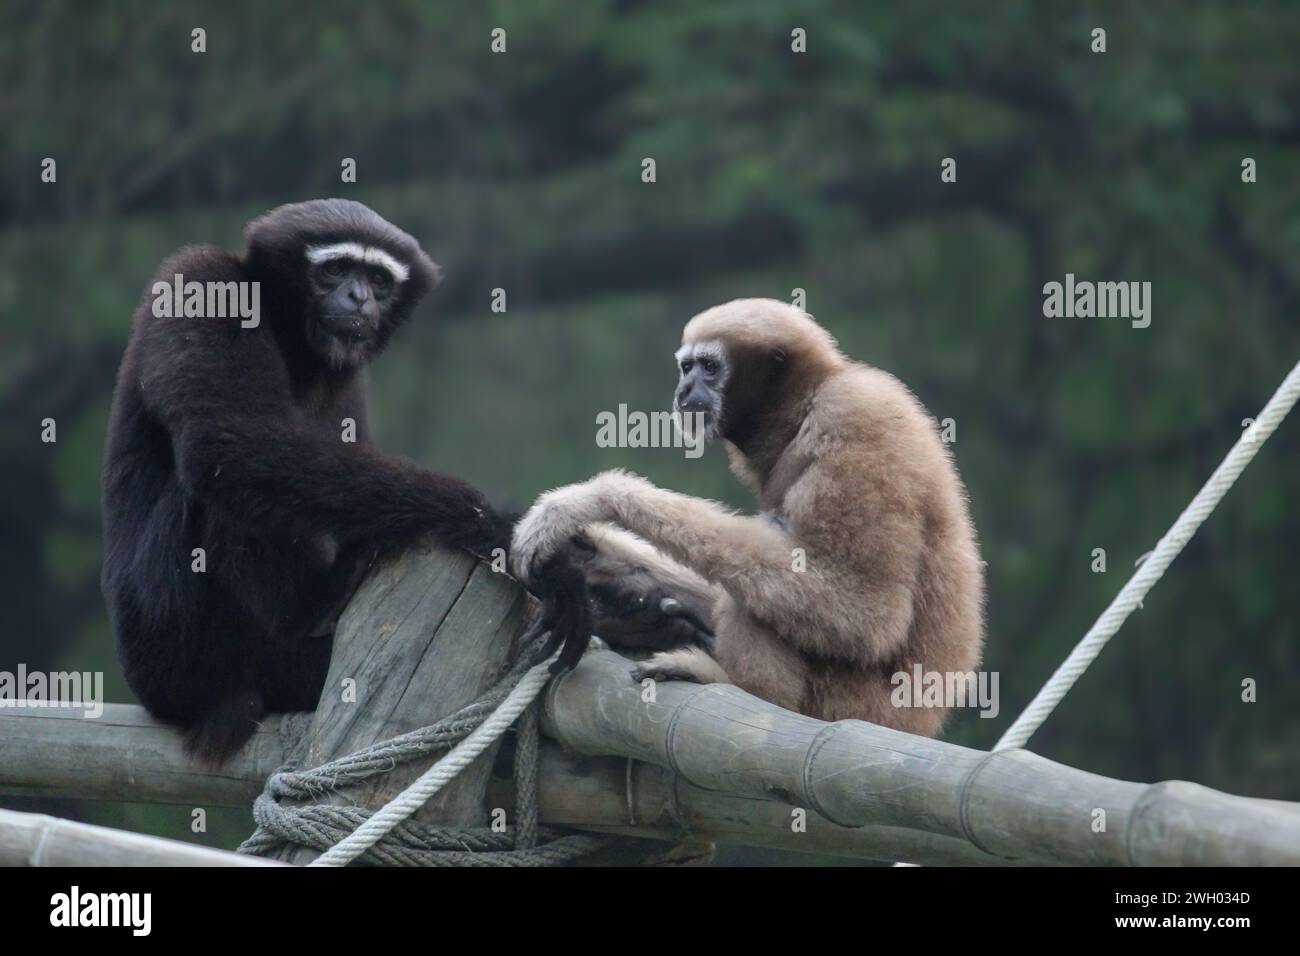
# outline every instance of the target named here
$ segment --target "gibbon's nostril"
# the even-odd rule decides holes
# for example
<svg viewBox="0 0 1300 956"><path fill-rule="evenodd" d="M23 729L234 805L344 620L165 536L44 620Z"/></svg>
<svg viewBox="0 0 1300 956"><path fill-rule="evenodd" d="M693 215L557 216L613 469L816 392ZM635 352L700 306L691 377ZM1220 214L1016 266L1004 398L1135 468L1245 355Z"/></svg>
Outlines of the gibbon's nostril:
<svg viewBox="0 0 1300 956"><path fill-rule="evenodd" d="M688 388L679 392L677 403L681 410L688 412L708 411L711 407L708 400L698 394L699 390Z"/></svg>
<svg viewBox="0 0 1300 956"><path fill-rule="evenodd" d="M348 295L354 301L360 303L365 302L369 297L368 289L361 283L355 281L350 285Z"/></svg>

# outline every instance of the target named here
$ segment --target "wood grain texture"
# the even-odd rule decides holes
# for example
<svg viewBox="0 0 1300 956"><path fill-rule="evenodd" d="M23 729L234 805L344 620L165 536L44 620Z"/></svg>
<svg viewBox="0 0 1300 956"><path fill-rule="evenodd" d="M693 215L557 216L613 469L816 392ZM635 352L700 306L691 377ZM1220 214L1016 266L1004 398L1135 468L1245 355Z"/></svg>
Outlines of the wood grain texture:
<svg viewBox="0 0 1300 956"><path fill-rule="evenodd" d="M152 718L141 706L107 703L100 718L84 718L79 710L21 704L0 708L0 792L7 795L156 802L195 806L250 806L269 774L285 763L285 735L292 736L291 724L305 722L307 715L285 715L268 718L244 749L217 771L195 764L185 753L175 729Z"/></svg>

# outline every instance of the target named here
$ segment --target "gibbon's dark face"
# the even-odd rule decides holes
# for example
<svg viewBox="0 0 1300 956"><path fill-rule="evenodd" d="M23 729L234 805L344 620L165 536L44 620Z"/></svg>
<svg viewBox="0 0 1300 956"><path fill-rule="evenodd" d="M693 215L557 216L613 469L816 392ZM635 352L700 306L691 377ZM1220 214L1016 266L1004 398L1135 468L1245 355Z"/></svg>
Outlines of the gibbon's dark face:
<svg viewBox="0 0 1300 956"><path fill-rule="evenodd" d="M686 343L676 354L680 377L674 400L675 416L684 432L693 438L697 426L702 427L704 440L710 441L720 437L744 449L762 429L788 370L788 358L784 351L739 343L725 343L717 339Z"/></svg>
<svg viewBox="0 0 1300 956"><path fill-rule="evenodd" d="M312 306L306 316L308 341L316 352L333 368L342 369L355 367L366 362L379 344L402 284L408 276L408 270L399 260L382 250L372 247L353 248L353 244L343 243L330 246L309 247L306 252L309 290Z"/></svg>
<svg viewBox="0 0 1300 956"><path fill-rule="evenodd" d="M279 206L249 223L245 230L248 249L244 261L251 278L262 283L263 301L270 306L270 322L298 357L306 346L306 358L336 372L351 373L380 354L389 339L439 279L439 268L423 251L416 240L359 202L341 199L322 199Z"/></svg>
<svg viewBox="0 0 1300 956"><path fill-rule="evenodd" d="M679 373L679 381L674 398L675 416L684 433L693 438L700 429L706 441L715 439L720 433L725 391L730 372L726 351L718 341L683 344L676 354Z"/></svg>

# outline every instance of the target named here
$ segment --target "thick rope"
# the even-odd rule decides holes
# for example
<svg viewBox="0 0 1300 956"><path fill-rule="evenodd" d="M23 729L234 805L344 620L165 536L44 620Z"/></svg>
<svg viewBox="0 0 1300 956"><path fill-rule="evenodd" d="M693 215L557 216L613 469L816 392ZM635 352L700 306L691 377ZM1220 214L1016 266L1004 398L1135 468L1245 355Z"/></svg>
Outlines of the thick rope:
<svg viewBox="0 0 1300 956"><path fill-rule="evenodd" d="M374 814L342 841L312 862L309 866L345 866L373 846L390 831L414 813L502 735L537 697L550 678L549 659L532 667L489 717L405 790Z"/></svg>
<svg viewBox="0 0 1300 956"><path fill-rule="evenodd" d="M291 844L325 851L312 865L340 866L357 859L383 866L559 866L632 841L603 836L569 834L538 826L537 785L539 722L535 700L546 682L548 661L533 665L525 653L500 682L475 701L434 724L373 745L309 770L276 772L253 806L257 829L238 851L267 856ZM501 736L517 717L519 724L515 755L516 824L503 833L487 828L444 827L408 822L406 818ZM405 791L378 812L363 807L309 802L297 806L283 801L312 801L440 749L453 748Z"/></svg>
<svg viewBox="0 0 1300 956"><path fill-rule="evenodd" d="M994 746L995 751L1022 747L1042 724L1129 616L1138 606L1248 465L1264 442L1276 429L1300 397L1300 362L1287 376L1251 426L1244 432L1206 483L1111 603L1025 709Z"/></svg>

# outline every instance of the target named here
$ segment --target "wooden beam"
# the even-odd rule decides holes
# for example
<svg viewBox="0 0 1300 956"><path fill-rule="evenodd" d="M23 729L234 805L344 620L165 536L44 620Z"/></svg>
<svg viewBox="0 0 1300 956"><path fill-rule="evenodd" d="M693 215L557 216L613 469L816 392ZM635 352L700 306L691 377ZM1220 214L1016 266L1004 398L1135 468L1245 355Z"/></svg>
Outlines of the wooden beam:
<svg viewBox="0 0 1300 956"><path fill-rule="evenodd" d="M106 703L100 718L83 718L80 711L21 704L0 707L0 795L171 803L192 806L233 806L247 808L262 789L267 776L285 763L286 739L296 739L309 715L299 714L268 718L248 745L217 772L194 763L183 750L179 733L151 717L141 706Z"/></svg>
<svg viewBox="0 0 1300 956"><path fill-rule="evenodd" d="M0 809L0 866L62 867L119 866L276 866L274 862L186 843L71 821L41 814L22 813Z"/></svg>

